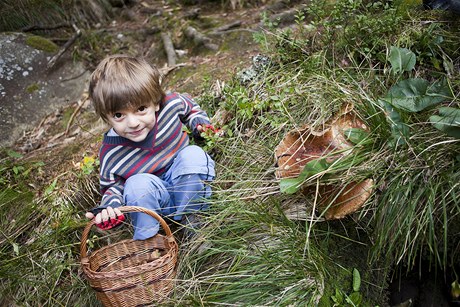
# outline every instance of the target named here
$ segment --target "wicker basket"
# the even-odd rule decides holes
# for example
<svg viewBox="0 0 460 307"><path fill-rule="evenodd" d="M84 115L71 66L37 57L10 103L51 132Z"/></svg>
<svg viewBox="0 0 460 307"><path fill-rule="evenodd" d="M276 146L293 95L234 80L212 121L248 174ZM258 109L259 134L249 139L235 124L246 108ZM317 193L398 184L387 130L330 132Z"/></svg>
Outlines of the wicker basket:
<svg viewBox="0 0 460 307"><path fill-rule="evenodd" d="M166 235L158 234L148 240L125 240L106 246L87 255L87 240L89 232L94 223L92 220L85 228L82 235L80 248L81 264L83 271L91 286L96 292L97 298L106 306L138 306L160 302L167 298L174 286L174 280L176 273L176 267L178 251L178 246L166 222L155 212L143 208L126 206L119 209L123 212L142 212L150 215L159 221Z"/></svg>

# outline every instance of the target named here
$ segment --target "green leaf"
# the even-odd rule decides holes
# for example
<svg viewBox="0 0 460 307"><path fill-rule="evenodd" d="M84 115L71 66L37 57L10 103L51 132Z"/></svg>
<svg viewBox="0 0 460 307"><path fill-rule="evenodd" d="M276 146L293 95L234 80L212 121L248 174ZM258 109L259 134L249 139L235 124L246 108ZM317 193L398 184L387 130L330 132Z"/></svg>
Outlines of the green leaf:
<svg viewBox="0 0 460 307"><path fill-rule="evenodd" d="M293 194L297 192L305 179L295 178L284 178L280 180L280 189L281 193L289 194Z"/></svg>
<svg viewBox="0 0 460 307"><path fill-rule="evenodd" d="M358 292L354 292L347 296L346 298L346 302L347 302L353 306L360 306L362 302L362 295Z"/></svg>
<svg viewBox="0 0 460 307"><path fill-rule="evenodd" d="M45 197L50 195L55 189L57 184L57 177L46 189L44 193L44 195Z"/></svg>
<svg viewBox="0 0 460 307"><path fill-rule="evenodd" d="M343 294L340 290L336 288L335 291L335 295L331 296L331 298L333 301L335 303L340 305L343 304L344 299L344 295Z"/></svg>
<svg viewBox="0 0 460 307"><path fill-rule="evenodd" d="M384 100L396 107L409 112L418 112L453 97L451 90L445 79L436 82L430 85L430 84L427 80L419 78L412 78L410 79L402 80L390 88Z"/></svg>
<svg viewBox="0 0 460 307"><path fill-rule="evenodd" d="M361 279L359 271L355 268L353 270L353 290L354 292L358 292L360 289L361 283Z"/></svg>
<svg viewBox="0 0 460 307"><path fill-rule="evenodd" d="M330 165L324 158L319 158L321 159L316 159L311 161L306 164L300 176L302 176L305 178L315 175L328 169Z"/></svg>
<svg viewBox="0 0 460 307"><path fill-rule="evenodd" d="M456 119L458 123L460 120L460 109L451 107L442 107L438 109L439 114L444 117L451 117Z"/></svg>
<svg viewBox="0 0 460 307"><path fill-rule="evenodd" d="M448 135L456 138L460 138L460 109L448 107L439 108L439 115L434 115L430 116L430 121L435 128L442 131Z"/></svg>
<svg viewBox="0 0 460 307"><path fill-rule="evenodd" d="M13 249L14 254L17 256L19 255L19 248L18 244L14 243L12 243Z"/></svg>
<svg viewBox="0 0 460 307"><path fill-rule="evenodd" d="M14 158L19 159L23 157L24 156L19 153L15 151L11 150L7 150L7 154L10 158Z"/></svg>
<svg viewBox="0 0 460 307"><path fill-rule="evenodd" d="M345 129L344 132L345 137L351 142L355 144L358 144L365 140L369 135L369 134L366 130L359 128L352 128L348 129Z"/></svg>
<svg viewBox="0 0 460 307"><path fill-rule="evenodd" d="M459 298L460 296L460 285L458 281L459 280L455 280L455 281L451 283L451 293L453 298Z"/></svg>
<svg viewBox="0 0 460 307"><path fill-rule="evenodd" d="M296 193L299 190L303 183L307 178L320 173L328 169L330 165L324 158L313 160L307 163L302 171L297 178L284 178L280 180L280 189L281 193L292 194Z"/></svg>
<svg viewBox="0 0 460 307"><path fill-rule="evenodd" d="M409 72L415 67L416 61L416 56L413 52L408 49L404 48L399 48L392 46L390 48L389 60L391 64L392 68L395 73L399 73L405 71Z"/></svg>
<svg viewBox="0 0 460 307"><path fill-rule="evenodd" d="M383 108L389 124L390 124L392 136L392 140L388 143L393 146L397 146L405 144L407 139L409 138L409 128L402 120L401 116L397 110L390 104L386 100L379 99L378 102Z"/></svg>

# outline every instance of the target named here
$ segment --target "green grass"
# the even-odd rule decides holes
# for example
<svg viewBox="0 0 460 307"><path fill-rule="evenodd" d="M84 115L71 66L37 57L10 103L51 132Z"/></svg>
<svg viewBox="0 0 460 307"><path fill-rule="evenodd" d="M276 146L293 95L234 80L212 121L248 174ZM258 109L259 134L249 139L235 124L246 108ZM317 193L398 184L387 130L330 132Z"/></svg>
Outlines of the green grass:
<svg viewBox="0 0 460 307"><path fill-rule="evenodd" d="M265 202L253 201L227 201L215 206L215 209L221 209L210 220L207 229L189 249L184 251L180 271L184 278L182 286L178 292L186 299L193 301L199 297L203 305L224 302L228 304L237 304L243 302L247 304L285 305L293 301L293 298L312 304L319 299L321 286L318 282L320 275L312 258L321 258L320 254L314 256L305 253L305 231L298 225L285 219L276 220L283 217L278 214L268 214L273 205L268 198ZM207 249L203 249L202 243L208 245Z"/></svg>
<svg viewBox="0 0 460 307"><path fill-rule="evenodd" d="M443 14L406 6L410 14L399 7L372 7L361 1L339 1L335 5L315 0L305 19L299 18L297 29L283 30L273 27L255 36L272 62L249 82L242 84L237 77L227 81L220 100L203 93L200 102L208 110L224 109L232 114L224 138L213 140L211 152L216 160L218 176L213 186L210 214L204 219L205 225L194 241L181 245L177 285L167 305L182 306L224 305L229 306L332 306L339 293L350 296L353 292L353 268L361 274L361 286L358 293L363 299L362 306L387 305L386 289L391 271L398 266L410 269L422 258L451 271L458 256L460 140L443 134L428 122L440 105L458 108L460 87L458 51L460 47L457 31ZM79 237L85 224L81 214L97 200L97 180L94 173L69 172L57 179L55 186L50 182L49 194L37 197L26 191L28 176L42 166L27 166L18 157L9 156L0 170L1 206L4 213L1 223L3 240L0 245L1 303L96 306L95 296L78 269ZM287 132L307 124L317 130L323 129L324 123L337 115L342 105L353 102L353 112L363 120L370 131L366 142L354 146L352 153L324 173L307 178L303 184L315 191L323 184L344 184L366 178L374 179L375 191L360 211L341 220L326 221L316 209L316 194L282 194L275 174L274 150ZM398 110L401 122L409 128L404 144L395 145L393 123L379 101L394 84L414 76L426 78L430 83L445 76L454 95L440 104L419 112ZM417 63L412 71L394 75L387 57L391 46L408 48L417 55ZM96 231L92 240L101 246L119 238L117 233L107 236ZM208 94L213 84L208 81L201 91ZM339 17L345 5L351 14Z"/></svg>

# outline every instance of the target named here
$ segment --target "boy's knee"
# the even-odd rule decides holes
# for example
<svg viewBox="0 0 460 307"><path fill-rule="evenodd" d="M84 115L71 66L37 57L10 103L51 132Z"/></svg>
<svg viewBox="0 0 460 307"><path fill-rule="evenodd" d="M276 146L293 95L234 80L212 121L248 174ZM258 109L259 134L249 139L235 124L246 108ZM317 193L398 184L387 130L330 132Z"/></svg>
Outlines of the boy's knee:
<svg viewBox="0 0 460 307"><path fill-rule="evenodd" d="M194 160L202 158L206 155L205 151L200 147L195 145L189 145L181 150L178 154L177 158L181 159L190 160Z"/></svg>
<svg viewBox="0 0 460 307"><path fill-rule="evenodd" d="M195 145L191 145L184 148L179 152L170 168L165 175L166 181L174 180L183 175L200 174L204 174L208 178L213 178L215 175L215 163L209 155L201 148Z"/></svg>
<svg viewBox="0 0 460 307"><path fill-rule="evenodd" d="M201 173L200 168L207 167L205 168L210 168L214 169L214 162L210 156L200 147L195 145L190 145L181 150L175 160L176 167L177 167L183 170L188 169L192 171L184 172L181 174Z"/></svg>
<svg viewBox="0 0 460 307"><path fill-rule="evenodd" d="M154 175L145 173L140 173L142 174L137 174L130 177L126 180L124 190L124 195L136 195L140 193L152 192L161 191L165 189L161 179Z"/></svg>

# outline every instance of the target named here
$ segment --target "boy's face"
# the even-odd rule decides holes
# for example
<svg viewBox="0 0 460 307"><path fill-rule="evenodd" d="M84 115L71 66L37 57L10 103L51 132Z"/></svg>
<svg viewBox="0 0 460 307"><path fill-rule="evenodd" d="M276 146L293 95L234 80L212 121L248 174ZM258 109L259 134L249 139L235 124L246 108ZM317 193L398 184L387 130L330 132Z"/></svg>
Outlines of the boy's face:
<svg viewBox="0 0 460 307"><path fill-rule="evenodd" d="M108 116L108 122L114 129L117 134L134 142L142 142L153 128L156 121L155 112L159 110L159 105L156 106L152 105L145 105L134 110L126 109L118 111L113 114Z"/></svg>

